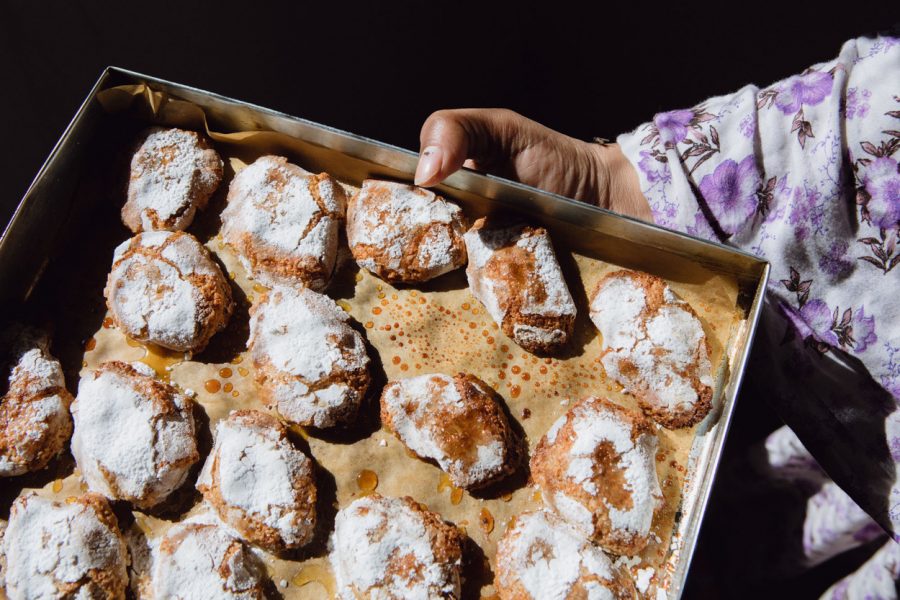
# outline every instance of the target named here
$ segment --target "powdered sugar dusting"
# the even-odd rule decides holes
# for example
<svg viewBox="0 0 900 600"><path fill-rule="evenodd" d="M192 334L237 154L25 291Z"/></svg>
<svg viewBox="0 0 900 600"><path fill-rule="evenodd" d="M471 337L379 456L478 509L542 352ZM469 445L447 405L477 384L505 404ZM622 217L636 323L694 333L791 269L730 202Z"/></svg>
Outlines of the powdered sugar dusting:
<svg viewBox="0 0 900 600"><path fill-rule="evenodd" d="M656 472L655 459L658 438L649 434L642 434L633 441L631 426L614 412L599 409L599 405L588 403L579 405L573 409L572 427L575 437L569 452L569 466L565 474L574 482L580 484L587 493L593 495L597 493L596 485L592 480L602 475L593 458L599 445L604 442L611 442L618 459L618 467L623 471L625 482L624 487L631 497L631 507L621 508L604 499L613 529L629 536L634 535L645 537L649 532L654 512L662 497Z"/></svg>
<svg viewBox="0 0 900 600"><path fill-rule="evenodd" d="M64 376L59 362L48 354L40 347L32 347L20 354L9 375L9 389L0 406L0 423L4 423L0 435L0 477L14 476L41 469L62 450L71 432L71 422L68 408L71 398L65 388Z"/></svg>
<svg viewBox="0 0 900 600"><path fill-rule="evenodd" d="M532 473L549 505L582 535L595 540L605 548L618 553L641 549L645 543L656 511L663 499L656 470L656 452L658 441L639 414L633 414L603 399L588 397L574 405L562 419L556 422L537 448L532 464Z"/></svg>
<svg viewBox="0 0 900 600"><path fill-rule="evenodd" d="M526 347L559 345L567 340L569 333L558 327L537 326L527 322L527 316L570 318L575 316L576 308L554 253L547 230L531 228L521 225L497 229L485 228L483 219L464 235L469 259L467 277L472 294L483 303L488 312L517 342ZM504 322L510 318L518 320L508 324ZM526 322L517 322L524 317Z"/></svg>
<svg viewBox="0 0 900 600"><path fill-rule="evenodd" d="M597 290L591 304L591 319L602 334L605 353L601 361L608 374L628 389L647 390L652 402L671 412L690 412L701 398L689 374L695 372L700 383L707 386L712 386L711 369L702 325L683 302L666 286L663 291L664 303L650 315L646 314L647 305L642 284L630 272L622 272L604 281ZM623 361L628 362L628 367L623 369Z"/></svg>
<svg viewBox="0 0 900 600"><path fill-rule="evenodd" d="M323 288L334 267L338 240L338 226L344 215L346 201L342 188L327 176L317 177L286 161L284 157L264 156L242 170L233 178L228 197L228 204L221 216L223 224L221 231L224 240L238 250L252 276L268 286L300 283L319 289ZM280 270L271 266L279 259L290 265ZM312 265L307 274L301 271L305 261Z"/></svg>
<svg viewBox="0 0 900 600"><path fill-rule="evenodd" d="M460 232L462 213L458 206L439 197L429 190L405 184L387 181L366 180L358 193L352 198L348 208L348 241L355 254L359 256L361 266L377 271L379 266L395 271L403 269L402 260L412 252L417 267L428 273L423 279L430 279L459 267L464 261L464 255L451 251ZM359 247L372 248L385 264L379 265L377 261L363 254Z"/></svg>
<svg viewBox="0 0 900 600"><path fill-rule="evenodd" d="M129 335L174 349L185 350L195 347L209 332L205 331L207 317L201 308L207 302L194 276L218 279L220 288L227 287L221 272L198 241L188 234L177 232L146 232L124 242L115 249L113 265L105 291L110 309L117 321ZM230 297L224 301L229 305L215 308L230 314Z"/></svg>
<svg viewBox="0 0 900 600"><path fill-rule="evenodd" d="M79 501L63 503L50 500L31 493L19 497L13 504L2 544L7 563L5 576L7 592L11 598L34 599L63 597L65 589L74 597L83 598L92 580L102 573L108 578L104 583L114 595L123 597L127 580L125 546L119 533L101 521L92 505Z"/></svg>
<svg viewBox="0 0 900 600"><path fill-rule="evenodd" d="M503 473L507 455L506 440L487 427L487 423L478 418L480 407L471 406L464 400L459 386L464 384L445 374L428 374L392 382L386 387L382 397L383 408L390 416L392 429L405 445L419 456L435 460L444 471L448 472L455 484L461 487L472 487L486 482ZM446 428L448 422L471 426L472 430L465 446L453 445ZM488 398L488 391L479 390Z"/></svg>
<svg viewBox="0 0 900 600"><path fill-rule="evenodd" d="M608 586L613 581L613 566L605 554L571 529L557 517L543 510L519 515L500 543L498 550L498 577L502 586L508 590L515 582L519 583L534 600L563 600L574 597L576 583L588 592L587 598L591 600L613 600L615 596Z"/></svg>
<svg viewBox="0 0 900 600"><path fill-rule="evenodd" d="M218 185L221 179L222 162L214 150L203 148L196 133L177 129L155 129L147 136L131 161L131 176L128 188L128 197L125 212L138 212L142 230L147 231L161 229L185 229L193 219L198 203L205 205L207 198Z"/></svg>
<svg viewBox="0 0 900 600"><path fill-rule="evenodd" d="M325 421L329 410L349 402L359 403L361 394L340 380L321 385L322 380L365 371L369 362L362 337L350 327L348 315L326 296L305 288L275 287L253 311L250 324L251 335L248 344L255 364L274 371L273 379L277 381L274 393L280 414L293 421L302 422L307 420L317 424Z"/></svg>
<svg viewBox="0 0 900 600"><path fill-rule="evenodd" d="M309 458L289 442L276 427L254 422L253 413L246 415L232 413L230 417L217 425L214 445L197 482L198 487L210 488L214 483L213 469L222 500L230 506L236 507L274 529L288 547L301 544L309 538L312 522L306 522L297 510L300 503L307 499L302 494L301 482L311 480L312 468Z"/></svg>
<svg viewBox="0 0 900 600"><path fill-rule="evenodd" d="M155 599L169 598L179 600L215 600L220 599L247 600L264 598L265 571L260 561L240 542L227 533L223 527L197 522L185 522L170 529L159 545L154 557L152 584Z"/></svg>
<svg viewBox="0 0 900 600"><path fill-rule="evenodd" d="M368 496L357 500L339 512L336 518L330 558L340 599L349 600L359 597L400 598L411 600L429 600L436 597L459 597L459 564L440 564L436 560L422 516L414 511L401 499Z"/></svg>
<svg viewBox="0 0 900 600"><path fill-rule="evenodd" d="M75 426L72 442L72 450L85 481L90 489L111 498L128 500L143 508L157 504L183 483L191 466L198 458L191 401L174 388L130 369L127 364L106 363L82 378L72 410Z"/></svg>

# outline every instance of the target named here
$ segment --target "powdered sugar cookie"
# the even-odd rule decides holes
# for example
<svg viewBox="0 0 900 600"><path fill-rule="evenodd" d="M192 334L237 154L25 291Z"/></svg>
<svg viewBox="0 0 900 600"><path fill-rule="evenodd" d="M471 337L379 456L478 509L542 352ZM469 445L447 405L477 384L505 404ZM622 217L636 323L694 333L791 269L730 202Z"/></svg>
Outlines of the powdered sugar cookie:
<svg viewBox="0 0 900 600"><path fill-rule="evenodd" d="M346 197L342 187L327 173L312 174L278 156L263 156L237 174L230 185L227 206L221 216L223 223L221 233L225 242L233 247L250 276L267 286L306 286L320 291L327 286L335 267L340 227L346 211Z"/></svg>
<svg viewBox="0 0 900 600"><path fill-rule="evenodd" d="M243 543L229 534L219 525L196 522L185 522L172 527L160 542L154 555L151 585L154 600L261 600L266 597L265 591L267 580L265 567L259 558Z"/></svg>
<svg viewBox="0 0 900 600"><path fill-rule="evenodd" d="M9 523L4 535L2 544L6 562L6 592L10 600L24 600L54 598L87 598L124 599L128 581L126 571L127 558L126 549L116 518L103 497L93 494L86 494L60 503L37 495L31 492L17 498L11 507Z"/></svg>
<svg viewBox="0 0 900 600"><path fill-rule="evenodd" d="M350 200L347 211L347 236L352 253L358 264L386 280L394 282L420 282L428 280L463 266L467 260L463 236L465 229L463 213L458 206L423 188L401 183L369 179L364 181L359 191Z"/></svg>
<svg viewBox="0 0 900 600"><path fill-rule="evenodd" d="M255 377L261 388L260 393L264 401L289 422L318 427L328 427L349 422L355 417L369 384L368 358L363 339L349 324L349 315L338 307L330 298L306 288L277 287L261 297L260 302L251 309L250 336L248 347L255 369Z"/></svg>
<svg viewBox="0 0 900 600"><path fill-rule="evenodd" d="M221 182L223 174L223 163L219 155L210 145L206 137L196 132L172 128L152 128L144 133L142 141L132 157L126 202L121 211L122 221L134 233L157 230L182 230L189 226L198 210L202 210Z"/></svg>
<svg viewBox="0 0 900 600"><path fill-rule="evenodd" d="M152 370L144 365L111 361L103 364L82 378L72 409L74 424L72 451L84 480L90 489L111 499L125 500L144 510L157 505L184 482L192 465L199 459L193 415L193 402L174 387L156 379Z"/></svg>
<svg viewBox="0 0 900 600"><path fill-rule="evenodd" d="M57 455L62 451L72 432L72 424L69 412L72 397L66 388L62 369L58 361L49 354L42 343L20 353L9 375L9 389L0 402L0 477L15 476L42 469Z"/></svg>
<svg viewBox="0 0 900 600"><path fill-rule="evenodd" d="M675 295L663 280L648 274L622 270L609 274L599 282L592 297L590 317L602 335L604 352L601 360L606 372L636 397L643 411L655 421L669 428L678 428L694 425L703 419L711 410L712 380L708 344L701 322L691 307Z"/></svg>
<svg viewBox="0 0 900 600"><path fill-rule="evenodd" d="M655 511L661 506L662 496L657 476L655 458L658 441L652 430L652 424L641 415L627 410L601 398L588 397L572 406L567 413L558 419L536 447L531 462L532 477L541 490L544 500L573 528L611 552L630 556L640 552L646 544Z"/></svg>
<svg viewBox="0 0 900 600"><path fill-rule="evenodd" d="M376 493L357 500L340 511L336 517L330 559L335 578L338 596L343 600L366 598L390 600L425 600L435 598L455 599L460 597L461 535L456 527L443 522L437 514L429 511L410 498L385 498Z"/></svg>
<svg viewBox="0 0 900 600"><path fill-rule="evenodd" d="M316 491L312 461L289 440L286 428L274 417L255 410L242 410L233 412L216 426L215 443L197 482L197 487L223 520L232 527L248 542L276 552L305 545L312 539L316 521Z"/></svg>
<svg viewBox="0 0 900 600"><path fill-rule="evenodd" d="M435 460L444 471L448 472L454 485L468 489L478 488L498 480L514 471L520 459L519 441L515 438L496 392L475 376L461 373L453 377L441 374L424 375L391 382L385 386L381 399L381 422L411 450L422 458Z"/></svg>
<svg viewBox="0 0 900 600"><path fill-rule="evenodd" d="M547 511L536 511L519 515L512 521L497 548L497 566L494 585L501 600L563 600L572 599L601 600L633 600L636 596L634 583L626 573L614 566L606 555L555 515Z"/></svg>
<svg viewBox="0 0 900 600"><path fill-rule="evenodd" d="M545 229L521 225L495 229L482 217L465 235L469 263L466 271L471 292L481 302L506 335L530 352L552 352L567 342L572 334L577 309L559 267L548 233Z"/></svg>
<svg viewBox="0 0 900 600"><path fill-rule="evenodd" d="M147 232L133 237L116 248L112 267L104 293L113 319L125 334L139 341L148 342L177 351L201 352L213 335L224 328L234 309L230 286L218 266L212 259L207 249L189 234L181 232Z"/></svg>

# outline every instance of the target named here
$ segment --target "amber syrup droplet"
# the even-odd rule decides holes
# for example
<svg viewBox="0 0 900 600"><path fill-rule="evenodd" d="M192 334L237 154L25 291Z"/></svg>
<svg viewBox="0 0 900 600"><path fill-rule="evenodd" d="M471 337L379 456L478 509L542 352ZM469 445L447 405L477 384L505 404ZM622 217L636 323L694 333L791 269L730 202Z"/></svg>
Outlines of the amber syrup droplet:
<svg viewBox="0 0 900 600"><path fill-rule="evenodd" d="M378 482L378 478L376 473L368 469L364 469L359 472L356 479L358 488L367 495L372 492L377 488Z"/></svg>
<svg viewBox="0 0 900 600"><path fill-rule="evenodd" d="M510 394L512 398L518 398L521 392L521 389L519 385L513 385L511 389Z"/></svg>
<svg viewBox="0 0 900 600"><path fill-rule="evenodd" d="M236 370L238 370L239 375L243 377L247 377L249 373L249 370L243 367L240 367Z"/></svg>
<svg viewBox="0 0 900 600"><path fill-rule="evenodd" d="M266 287L259 283L254 283L252 287L253 291L257 293L258 294L263 294L269 291L269 288Z"/></svg>
<svg viewBox="0 0 900 600"><path fill-rule="evenodd" d="M437 492L441 492L445 490L452 487L451 481L449 477L446 473L442 473L436 489Z"/></svg>
<svg viewBox="0 0 900 600"><path fill-rule="evenodd" d="M335 594L335 583L333 575L325 566L318 564L311 564L303 567L292 580L292 584L302 587L312 583L317 583L323 587L330 598L334 598Z"/></svg>
<svg viewBox="0 0 900 600"><path fill-rule="evenodd" d="M145 354L139 361L151 367L155 371L159 378L165 381L169 381L172 367L183 362L188 359L185 353L173 351L153 344L141 344L130 339L126 338L127 343L136 347L143 347L145 350Z"/></svg>
<svg viewBox="0 0 900 600"><path fill-rule="evenodd" d="M233 384L229 382L227 382L222 388L225 393L231 393L233 390Z"/></svg>
<svg viewBox="0 0 900 600"><path fill-rule="evenodd" d="M108 329L113 327L114 325L114 320L110 317L105 317L102 324L104 328Z"/></svg>
<svg viewBox="0 0 900 600"><path fill-rule="evenodd" d="M52 486L52 490L54 493L58 493L62 490L63 486L63 483L61 479L58 479L53 482Z"/></svg>
<svg viewBox="0 0 900 600"><path fill-rule="evenodd" d="M85 352L89 352L95 349L97 344L96 338L92 337L85 342L84 349Z"/></svg>
<svg viewBox="0 0 900 600"><path fill-rule="evenodd" d="M230 364L235 365L241 364L243 361L243 356L241 355L237 355L237 356L233 358L230 362Z"/></svg>
<svg viewBox="0 0 900 600"><path fill-rule="evenodd" d="M456 487L452 487L450 495L451 504L456 505L460 504L462 500L463 496L463 490Z"/></svg>
<svg viewBox="0 0 900 600"><path fill-rule="evenodd" d="M219 375L220 377L225 379L230 378L233 374L233 373L232 369L226 367L219 370Z"/></svg>
<svg viewBox="0 0 900 600"><path fill-rule="evenodd" d="M336 303L341 309L348 313L350 313L352 308L348 301L342 300L337 300Z"/></svg>
<svg viewBox="0 0 900 600"><path fill-rule="evenodd" d="M221 388L221 384L218 380L210 379L205 382L204 387L208 393L217 393Z"/></svg>
<svg viewBox="0 0 900 600"><path fill-rule="evenodd" d="M488 535L493 531L495 525L493 516L487 508L482 508L480 512L479 519L479 523L483 531Z"/></svg>
<svg viewBox="0 0 900 600"><path fill-rule="evenodd" d="M542 494L540 490L536 490L533 494L532 499L536 502L541 502L542 500Z"/></svg>

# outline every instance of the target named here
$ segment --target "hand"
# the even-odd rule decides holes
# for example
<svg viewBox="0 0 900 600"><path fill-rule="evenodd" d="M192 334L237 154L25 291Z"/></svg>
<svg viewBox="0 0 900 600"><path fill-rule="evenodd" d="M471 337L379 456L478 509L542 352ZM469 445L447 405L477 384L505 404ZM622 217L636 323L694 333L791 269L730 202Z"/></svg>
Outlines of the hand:
<svg viewBox="0 0 900 600"><path fill-rule="evenodd" d="M421 152L414 182L422 186L436 185L463 166L523 183L541 189L649 221L653 219L648 203L640 191L637 173L616 144L603 145L581 141L555 131L507 109L458 109L436 111L425 121L420 134Z"/></svg>

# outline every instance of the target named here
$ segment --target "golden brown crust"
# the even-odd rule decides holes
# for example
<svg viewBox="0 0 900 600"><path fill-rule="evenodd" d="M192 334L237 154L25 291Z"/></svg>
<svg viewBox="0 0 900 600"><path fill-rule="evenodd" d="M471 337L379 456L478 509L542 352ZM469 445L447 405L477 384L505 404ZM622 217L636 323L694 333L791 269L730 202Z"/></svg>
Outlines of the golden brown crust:
<svg viewBox="0 0 900 600"><path fill-rule="evenodd" d="M174 593L188 597L194 597L190 587L196 584L192 577L197 577L208 585L216 585L202 572L208 570L218 575L220 589L214 590L204 589L201 593L210 598L216 594L224 598L266 598L266 570L261 561L244 543L230 535L221 526L205 523L189 522L179 524L170 529L160 543L154 566L153 587L157 598L168 598ZM185 547L194 551L178 552L188 538L194 538L193 543Z"/></svg>
<svg viewBox="0 0 900 600"><path fill-rule="evenodd" d="M348 240L352 254L359 264L387 281L412 283L426 281L464 265L467 259L463 236L466 226L465 216L457 206L428 190L410 185L387 181L366 180L348 204L347 219Z"/></svg>
<svg viewBox="0 0 900 600"><path fill-rule="evenodd" d="M649 541L647 535L615 527L610 515L610 506L622 511L634 510L640 505L653 512L658 509L661 496L656 478L655 461L655 436L653 426L642 414L628 410L603 398L589 397L574 404L569 410L538 443L533 452L530 465L532 478L541 490L544 500L569 522L605 549L618 554L631 556L641 551ZM579 435L576 431L576 422L595 423L600 415L612 417L616 423L615 427L627 429L632 445L632 456L626 464L614 444L614 433L582 433L588 440L593 434L595 444L588 455L574 456L572 450ZM627 468L638 469L641 455L646 459L646 468L652 470L651 485L643 481L644 490L636 489L625 472ZM572 512L555 500L560 494L584 507L586 522L582 523L573 521ZM570 467L579 458L589 458L591 466L590 471L577 477L573 476ZM654 440L652 447L641 443L650 437Z"/></svg>
<svg viewBox="0 0 900 600"><path fill-rule="evenodd" d="M146 230L182 230L190 225L197 210L203 210L223 179L223 162L206 137L198 132L178 129L151 128L143 132L134 147L126 201L121 210L122 222L134 233L140 233ZM171 133L182 139L170 139L158 144L148 144L148 138L161 133ZM155 189L149 190L139 185L140 180L154 177L160 180ZM166 204L171 203L174 210L160 205L155 206L160 194L169 195ZM185 162L184 167L172 170L170 165L180 160ZM164 191L160 189L164 180L168 180L168 189ZM193 154L189 157L185 155L189 152Z"/></svg>
<svg viewBox="0 0 900 600"><path fill-rule="evenodd" d="M613 565L601 550L576 534L555 515L546 511L534 511L512 517L497 547L494 587L500 600L540 600L540 594L552 591L556 593L564 592L567 600L579 600L591 597L587 591L598 586L609 591L615 600L635 600L638 596L633 582L624 570ZM556 568L552 568L550 561L554 561ZM528 590L530 585L535 593Z"/></svg>
<svg viewBox="0 0 900 600"><path fill-rule="evenodd" d="M18 475L42 469L63 450L72 432L72 422L67 410L74 399L65 387L55 385L41 389L39 383L26 373L24 381L14 381L8 392L0 401L0 477ZM54 397L58 398L62 406L51 415L46 414L46 409L40 406L44 400L54 402Z"/></svg>
<svg viewBox="0 0 900 600"><path fill-rule="evenodd" d="M188 471L199 459L193 415L193 401L173 386L128 363L120 361L109 361L102 364L83 379L76 399L72 407L76 428L72 443L72 451L85 479L93 490L99 490L111 498L127 501L142 509L150 509L164 502L171 492L182 483ZM125 490L120 479L129 475L111 470L103 463L102 453L114 451L98 446L94 438L96 433L79 428L80 413L85 410L97 411L92 406L105 403L105 397L93 397L91 391L84 396L84 387L107 373L111 373L117 385L125 385L143 401L152 405L149 427L155 431L152 447L145 448L148 455L153 457L154 475L142 481L139 495ZM110 388L105 393L114 393L120 388ZM173 441L177 439L177 446L166 443ZM83 407L86 402L90 405L87 409ZM130 485L137 485L132 479Z"/></svg>
<svg viewBox="0 0 900 600"><path fill-rule="evenodd" d="M96 528L90 517L83 513L70 513L65 525L70 529L64 532L47 530L51 523L31 522L31 530L43 534L36 539L16 539L16 545L24 543L26 547L16 548L22 551L37 552L42 555L41 566L46 569L49 564L52 570L33 573L17 573L18 584L25 584L25 589L6 590L10 593L27 591L28 587L40 585L45 593L48 583L55 587L58 597L73 598L78 597L101 598L113 600L124 599L128 582L126 570L127 554L126 547L115 516L105 498L97 494L87 493L80 496L67 498L66 505L79 505L86 509L106 531ZM28 506L32 501L47 505L37 511L56 510L65 505L30 493L19 498L13 505L11 519L38 519L41 512L28 514ZM78 580L68 581L63 577L71 577L71 573L58 573L55 569L82 569L83 574ZM68 553L57 546L71 544L70 539L83 541L85 546L69 547ZM90 536L84 531L75 531L71 528L89 527ZM90 568L80 565L81 560L98 566ZM59 536L59 539L45 540L43 536ZM44 580L39 583L31 580L34 575ZM7 565L14 557L6 556ZM28 576L28 580L24 583L21 576ZM72 551L81 556L71 556Z"/></svg>
<svg viewBox="0 0 900 600"><path fill-rule="evenodd" d="M227 325L234 308L230 285L208 250L189 234L182 232L172 232L160 245L154 246L144 243L148 237L161 234L153 232L139 235L122 245L110 272L104 294L113 321L126 335L138 341L151 343L176 351L201 352L208 344L210 339ZM190 285L193 291L191 298L182 300L194 304L194 321L189 333L183 333L184 324L177 318L171 318L171 328L152 329L149 324L150 313L140 314L141 309L119 299L124 294L137 294L141 281L147 281L154 287L156 296L148 300L154 311L169 309L175 314L179 307L161 307L159 298L171 293L172 282L165 279L160 270L160 266L170 267L181 281ZM179 260L172 260L163 254L167 249L178 246Z"/></svg>
<svg viewBox="0 0 900 600"><path fill-rule="evenodd" d="M558 264L546 229L524 225L503 226L487 218L477 220L465 237L469 258L467 274L472 292L485 306L505 334L527 351L540 354L552 353L566 344L573 334L576 309Z"/></svg>
<svg viewBox="0 0 900 600"><path fill-rule="evenodd" d="M299 539L291 542L286 541L278 529L267 524L263 518L229 502L224 498L220 480L219 455L215 453L208 459L213 461L209 469L210 482L206 483L202 474L196 487L224 521L236 529L246 541L276 553L305 545L312 539L316 520L316 488L312 469L298 469L292 473L291 486L296 493L295 504L291 507L293 531ZM246 409L231 412L227 421L269 437L274 434L278 444L294 446L289 438L287 429L277 418L259 411Z"/></svg>
<svg viewBox="0 0 900 600"><path fill-rule="evenodd" d="M654 421L670 429L675 429L693 426L703 420L712 408L713 388L701 381L702 375L698 366L704 359L707 365L710 351L709 342L704 332L701 343L687 369L677 372L682 376L688 379L697 395L697 400L687 406L674 409L663 406L653 401L651 391L647 383L641 379L639 370L635 363L627 358L620 361L619 368L626 380L621 382L636 399L643 412ZM645 325L662 307L672 305L673 301L665 296L673 294L664 280L644 272L621 270L607 275L598 282L591 296L591 305L603 288L615 279L627 279L644 290L646 304L639 318ZM699 316L687 302L677 300L677 307L693 316L701 324ZM601 356L601 360L616 349L606 348Z"/></svg>
<svg viewBox="0 0 900 600"><path fill-rule="evenodd" d="M318 291L326 287L335 269L339 226L344 218L344 211L347 201L343 187L327 173L311 174L280 156L263 156L246 169L265 170L265 187L249 187L241 173L233 180L227 196L228 206L223 213L222 237L238 254L251 276L270 286L279 285L303 285ZM274 240L280 229L301 226L304 230L291 242L297 246L292 250L288 250ZM317 208L302 207L296 189L287 190L292 186L303 188ZM310 235L319 225L324 225L327 231L320 237ZM307 212L312 212L307 222L302 221ZM282 209L280 213L274 209L277 205Z"/></svg>
<svg viewBox="0 0 900 600"><path fill-rule="evenodd" d="M381 417L383 425L415 453L415 441L404 437L429 437L443 453L441 457L417 455L426 460L436 460L441 467L447 470L455 486L471 490L481 488L501 480L515 470L521 461L521 442L513 431L502 407L502 399L497 392L475 375L459 373L450 380L462 402L462 409L443 398L443 387L449 383L444 375L425 375L415 379L426 378L433 387L426 390L424 385L421 397L415 397L403 380L388 383L382 394ZM499 443L498 464L487 461L481 451ZM414 431L406 431L410 425Z"/></svg>
<svg viewBox="0 0 900 600"><path fill-rule="evenodd" d="M340 597L399 599L406 597L405 591L411 587L420 591L427 591L429 597L450 599L459 598L463 537L458 528L442 520L440 516L410 497L388 498L375 493L357 500L337 515L331 558ZM374 577L371 569L377 564L387 564L383 572ZM360 571L367 573L363 578L358 577ZM358 564L373 560L373 564ZM423 528L425 536L419 537Z"/></svg>
<svg viewBox="0 0 900 600"><path fill-rule="evenodd" d="M364 340L349 324L349 317L328 297L306 288L296 289L281 287L262 295L258 304L251 308L251 335L248 345L255 371L254 377L260 387L259 397L288 422L322 428L348 423L358 412L371 380ZM276 341L271 332L273 328L279 332ZM325 362L318 362L318 356L326 356ZM340 358L333 355L332 349L338 350ZM297 346L289 351L285 348L290 345ZM273 351L279 352L279 356L272 356Z"/></svg>

